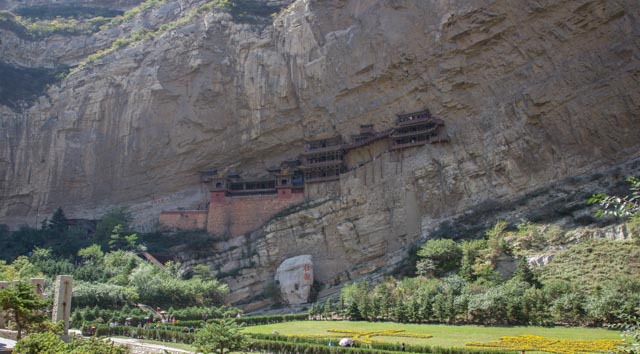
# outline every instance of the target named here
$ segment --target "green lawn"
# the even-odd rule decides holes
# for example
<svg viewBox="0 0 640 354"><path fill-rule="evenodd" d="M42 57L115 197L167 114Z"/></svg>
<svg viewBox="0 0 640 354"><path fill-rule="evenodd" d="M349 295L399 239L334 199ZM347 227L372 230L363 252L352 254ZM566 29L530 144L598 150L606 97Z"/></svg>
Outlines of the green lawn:
<svg viewBox="0 0 640 354"><path fill-rule="evenodd" d="M362 322L340 321L296 321L269 325L252 326L245 329L245 333L257 333L270 334L275 330L281 335L304 334L325 334L331 336L327 329L339 329L363 331L398 330L403 330L408 333L429 334L434 337L426 339L387 336L373 338L392 343L401 343L439 346L442 347L462 347L469 341L486 342L499 339L501 336L534 335L557 339L575 339L586 340L609 339L620 339L620 332L598 328L554 327L550 328L544 327L499 327L438 325L420 324L403 324L388 322Z"/></svg>

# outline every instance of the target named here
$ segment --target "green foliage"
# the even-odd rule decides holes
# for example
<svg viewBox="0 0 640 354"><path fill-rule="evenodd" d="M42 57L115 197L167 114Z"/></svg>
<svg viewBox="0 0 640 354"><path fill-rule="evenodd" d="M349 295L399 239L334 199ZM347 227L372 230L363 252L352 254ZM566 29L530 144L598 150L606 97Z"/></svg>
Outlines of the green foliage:
<svg viewBox="0 0 640 354"><path fill-rule="evenodd" d="M440 239L436 240L429 240L422 246L418 252L418 256L430 261L435 267L434 271L438 273L443 274L452 270L457 269L460 265L460 261L462 257L462 251L456 242L450 239Z"/></svg>
<svg viewBox="0 0 640 354"><path fill-rule="evenodd" d="M622 330L622 335L624 342L625 353L640 353L640 307L636 307L632 313L622 314L619 322L610 326L610 327Z"/></svg>
<svg viewBox="0 0 640 354"><path fill-rule="evenodd" d="M129 224L131 220L131 216L126 208L116 208L107 212L96 225L96 231L94 237L96 242L104 247L106 247L111 237L113 231L116 226L121 225L120 232L128 232Z"/></svg>
<svg viewBox="0 0 640 354"><path fill-rule="evenodd" d="M51 302L41 299L34 291L32 286L25 282L17 282L14 285L4 289L0 289L0 307L6 311L8 318L16 324L17 330L17 338L21 339L23 330L30 326L36 325L45 321L45 310Z"/></svg>
<svg viewBox="0 0 640 354"><path fill-rule="evenodd" d="M560 244L565 242L564 238L564 234L561 228L555 225L543 225L532 223L528 221L521 221L517 226L517 232L508 234L506 238L515 252L519 254L526 254L543 250L546 246Z"/></svg>
<svg viewBox="0 0 640 354"><path fill-rule="evenodd" d="M147 263L142 263L132 271L129 277L129 284L135 288L139 296L139 301L164 307L170 306L174 304L179 304L183 306L203 306L218 305L223 302L223 298L228 290L227 286L221 284L216 280L204 280L195 278L187 280L177 279L172 276L168 273L157 268Z"/></svg>
<svg viewBox="0 0 640 354"><path fill-rule="evenodd" d="M74 265L70 261L63 259L56 259L52 254L51 249L45 249L36 247L33 251L31 256L29 259L30 263L42 273L45 277L53 278L57 275L64 274L73 274L74 270Z"/></svg>
<svg viewBox="0 0 640 354"><path fill-rule="evenodd" d="M79 250L78 255L82 260L84 262L92 262L97 263L102 261L104 257L104 253L101 249L99 245L95 244L90 246Z"/></svg>
<svg viewBox="0 0 640 354"><path fill-rule="evenodd" d="M485 233L487 240L487 246L488 248L486 256L487 259L493 262L497 257L503 254L511 254L511 248L506 239L507 233L506 231L508 224L506 221L502 220L497 222L492 228L488 229Z"/></svg>
<svg viewBox="0 0 640 354"><path fill-rule="evenodd" d="M629 195L625 196L611 196L604 194L594 194L588 201L589 204L599 204L602 209L599 209L596 214L598 216L613 216L625 218L635 217L640 215L640 178L630 177L625 180L631 185Z"/></svg>
<svg viewBox="0 0 640 354"><path fill-rule="evenodd" d="M133 32L129 37L123 37L119 38L113 42L110 47L96 52L88 56L86 60L80 64L74 71L78 70L110 53L136 43L155 37L189 23L193 22L197 17L206 12L215 9L223 11L228 10L228 0L210 0L191 11L187 14L174 21L163 24L157 28L147 28ZM107 24L103 26L103 29L108 27L117 25L132 18L140 13L164 4L168 0L148 0L138 6L125 12L123 16L115 17Z"/></svg>
<svg viewBox="0 0 640 354"><path fill-rule="evenodd" d="M54 213L49 223L47 228L52 231L58 234L64 233L67 229L68 225L68 221L66 217L62 208L58 207Z"/></svg>
<svg viewBox="0 0 640 354"><path fill-rule="evenodd" d="M46 19L50 20L58 18L72 18L77 19L103 17L115 17L121 15L123 11L100 7L76 6L67 6L60 4L50 5L33 6L17 8L14 12L17 15L26 18L31 18Z"/></svg>
<svg viewBox="0 0 640 354"><path fill-rule="evenodd" d="M29 279L27 278L42 276L38 268L30 262L29 258L25 256L21 256L12 262L11 266L15 269L16 274L15 278L10 280L21 279Z"/></svg>
<svg viewBox="0 0 640 354"><path fill-rule="evenodd" d="M462 251L462 258L461 258L459 274L469 281L473 281L477 279L477 275L475 274L473 266L481 259L482 252L486 247L486 240L473 240L469 241L465 241L461 243L460 247Z"/></svg>
<svg viewBox="0 0 640 354"><path fill-rule="evenodd" d="M521 257L517 267L516 271L513 276L513 278L528 284L537 288L542 287L537 277L530 268L526 258L525 257Z"/></svg>
<svg viewBox="0 0 640 354"><path fill-rule="evenodd" d="M138 237L136 233L128 235L123 235L123 229L122 225L118 224L114 228L110 237L109 246L110 250L114 251L118 250L122 250L133 251L137 249L138 245Z"/></svg>
<svg viewBox="0 0 640 354"><path fill-rule="evenodd" d="M129 303L136 302L139 297L135 287L104 283L80 281L79 280L74 283L73 299L72 302L73 306L79 307L99 305L104 308L118 308Z"/></svg>
<svg viewBox="0 0 640 354"><path fill-rule="evenodd" d="M218 353L222 354L233 351L242 351L248 346L247 337L242 331L242 326L231 319L223 319L214 320L196 331L194 343L199 352L208 353Z"/></svg>
<svg viewBox="0 0 640 354"><path fill-rule="evenodd" d="M40 333L34 333L22 339L17 342L13 352L17 354L56 354L65 352L65 346L59 335L59 334L51 332L44 332Z"/></svg>
<svg viewBox="0 0 640 354"><path fill-rule="evenodd" d="M32 334L18 341L14 350L15 354L57 354L61 353L82 354L88 353L97 354L123 354L128 353L127 348L102 339L94 338L83 339L79 338L74 338L68 343L64 343L58 334L49 331L45 332Z"/></svg>
<svg viewBox="0 0 640 354"><path fill-rule="evenodd" d="M213 272L210 267L204 264L199 264L195 266L194 266L192 271L193 275L193 278L195 278L203 280L211 280L215 279Z"/></svg>
<svg viewBox="0 0 640 354"><path fill-rule="evenodd" d="M539 277L544 284L557 280L569 281L587 289L593 290L599 285L610 279L620 279L629 274L640 274L640 248L632 242L626 241L615 241L603 239L589 239L580 242L562 251L558 252L552 262L540 270Z"/></svg>

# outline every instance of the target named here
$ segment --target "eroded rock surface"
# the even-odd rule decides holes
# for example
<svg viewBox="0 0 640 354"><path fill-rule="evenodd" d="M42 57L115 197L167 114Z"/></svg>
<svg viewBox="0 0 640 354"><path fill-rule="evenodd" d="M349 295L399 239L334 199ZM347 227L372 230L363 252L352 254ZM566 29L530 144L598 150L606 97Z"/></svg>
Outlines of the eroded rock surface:
<svg viewBox="0 0 640 354"><path fill-rule="evenodd" d="M311 255L302 255L286 259L280 264L276 270L275 279L278 285L284 303L290 305L300 305L308 302L310 293L313 283L313 263Z"/></svg>

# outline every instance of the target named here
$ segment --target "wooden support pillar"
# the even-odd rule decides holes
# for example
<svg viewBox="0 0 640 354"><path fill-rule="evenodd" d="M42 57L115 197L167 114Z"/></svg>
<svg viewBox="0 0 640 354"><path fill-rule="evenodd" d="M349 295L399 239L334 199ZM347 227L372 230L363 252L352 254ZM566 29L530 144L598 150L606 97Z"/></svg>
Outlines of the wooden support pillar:
<svg viewBox="0 0 640 354"><path fill-rule="evenodd" d="M68 275L58 275L56 278L54 292L54 301L52 313L52 321L55 323L59 321L63 321L64 337L65 342L68 338L68 334L70 314L72 290L72 276Z"/></svg>

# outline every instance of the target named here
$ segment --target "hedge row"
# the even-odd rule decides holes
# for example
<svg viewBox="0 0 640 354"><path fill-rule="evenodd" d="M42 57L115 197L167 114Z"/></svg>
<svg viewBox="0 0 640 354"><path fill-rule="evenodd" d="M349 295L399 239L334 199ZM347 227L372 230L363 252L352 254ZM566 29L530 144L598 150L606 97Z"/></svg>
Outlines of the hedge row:
<svg viewBox="0 0 640 354"><path fill-rule="evenodd" d="M249 316L238 318L237 321L238 323L242 323L248 326L260 325L278 323L293 321L303 321L309 319L309 316L306 312L301 314L272 315L262 316Z"/></svg>
<svg viewBox="0 0 640 354"><path fill-rule="evenodd" d="M246 326L251 326L277 323L293 321L300 321L308 319L308 314L302 314L274 315L264 316L248 316L235 319L237 323L243 324ZM192 327L197 328L201 327L204 322L201 320L180 320L175 323L162 323L155 322L150 325L154 327L156 323L163 329L165 325L173 329L177 327L179 330L185 327ZM144 323L144 319L139 317L132 317L132 325L136 327L138 323ZM85 323L96 325L92 322L87 322ZM97 326L103 326L102 324Z"/></svg>
<svg viewBox="0 0 640 354"><path fill-rule="evenodd" d="M194 333L184 333L179 331L169 330L166 331L161 329L157 330L153 329L145 329L127 326L116 326L112 327L104 326L97 326L95 336L124 336L134 338L140 338L168 342L191 344L194 340ZM82 333L88 333L85 328Z"/></svg>

